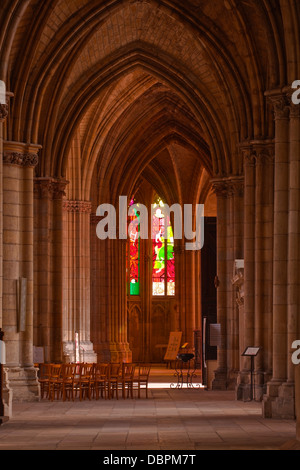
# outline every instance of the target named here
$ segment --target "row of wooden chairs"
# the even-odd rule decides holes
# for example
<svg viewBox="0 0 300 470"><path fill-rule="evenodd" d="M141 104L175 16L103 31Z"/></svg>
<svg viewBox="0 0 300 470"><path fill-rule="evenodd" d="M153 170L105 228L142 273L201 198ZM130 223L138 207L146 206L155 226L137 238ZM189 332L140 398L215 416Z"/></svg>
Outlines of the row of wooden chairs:
<svg viewBox="0 0 300 470"><path fill-rule="evenodd" d="M69 364L39 364L39 380L41 391L41 398L47 398L52 401L55 399L74 400L79 397L80 401L86 398L90 400L93 398L97 399L101 398L110 399L115 397L119 400L119 393L124 398L129 397L134 398L134 390L136 390L139 399L141 396L141 390L144 389L146 394L146 398L148 398L148 385L151 366L143 364L143 365L130 364L126 363L121 364L103 363L92 364L86 363L73 363Z"/></svg>

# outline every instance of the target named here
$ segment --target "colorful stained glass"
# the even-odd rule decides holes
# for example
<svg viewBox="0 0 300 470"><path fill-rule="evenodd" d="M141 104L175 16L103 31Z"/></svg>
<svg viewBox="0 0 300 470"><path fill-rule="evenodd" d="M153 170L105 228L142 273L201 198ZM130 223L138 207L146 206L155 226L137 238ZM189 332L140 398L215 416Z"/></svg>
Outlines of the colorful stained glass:
<svg viewBox="0 0 300 470"><path fill-rule="evenodd" d="M152 234L153 252L152 290L153 296L164 295L175 295L175 271L174 248L174 241L172 228L170 220L166 220L162 210L163 205L161 201L153 216L153 230Z"/></svg>
<svg viewBox="0 0 300 470"><path fill-rule="evenodd" d="M175 295L175 267L174 248L174 244L173 231L170 223L168 227L167 253L167 295Z"/></svg>
<svg viewBox="0 0 300 470"><path fill-rule="evenodd" d="M140 295L140 249L139 226L139 219L138 215L136 211L135 211L129 218L129 225L130 229L129 238L129 277L130 291L130 295Z"/></svg>
<svg viewBox="0 0 300 470"><path fill-rule="evenodd" d="M153 273L152 277L153 289L153 295L165 295L165 219L160 209L157 209L153 218L153 247L152 245L153 253Z"/></svg>

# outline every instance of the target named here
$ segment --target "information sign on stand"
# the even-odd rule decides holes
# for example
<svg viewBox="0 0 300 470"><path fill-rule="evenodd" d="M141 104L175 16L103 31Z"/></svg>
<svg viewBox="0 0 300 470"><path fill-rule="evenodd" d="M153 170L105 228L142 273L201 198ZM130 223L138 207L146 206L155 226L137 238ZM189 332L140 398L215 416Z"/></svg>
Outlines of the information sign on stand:
<svg viewBox="0 0 300 470"><path fill-rule="evenodd" d="M253 399L253 381L254 363L254 358L256 357L260 350L260 347L247 347L243 353L242 356L249 357L251 358L251 386L250 401L254 400Z"/></svg>
<svg viewBox="0 0 300 470"><path fill-rule="evenodd" d="M182 332L171 332L169 337L169 341L166 353L164 357L165 362L166 361L172 361L176 360L180 347L182 336Z"/></svg>

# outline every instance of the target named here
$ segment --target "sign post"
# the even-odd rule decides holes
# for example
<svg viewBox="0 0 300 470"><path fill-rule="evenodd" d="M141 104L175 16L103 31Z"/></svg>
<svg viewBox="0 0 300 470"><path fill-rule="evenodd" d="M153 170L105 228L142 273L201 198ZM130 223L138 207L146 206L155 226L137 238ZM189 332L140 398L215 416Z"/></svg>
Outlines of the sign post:
<svg viewBox="0 0 300 470"><path fill-rule="evenodd" d="M259 347L247 347L245 351L243 352L242 356L249 357L251 358L251 380L250 397L250 401L254 400L253 399L253 381L254 363L254 359L257 355L259 353L260 349Z"/></svg>

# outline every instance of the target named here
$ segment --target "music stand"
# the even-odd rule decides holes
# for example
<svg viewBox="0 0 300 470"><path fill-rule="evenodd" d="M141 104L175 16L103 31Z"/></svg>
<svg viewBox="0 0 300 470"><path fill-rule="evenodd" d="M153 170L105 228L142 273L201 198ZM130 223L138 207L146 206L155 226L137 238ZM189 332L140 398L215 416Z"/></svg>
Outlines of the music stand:
<svg viewBox="0 0 300 470"><path fill-rule="evenodd" d="M249 357L251 358L251 386L250 401L254 400L253 399L253 381L254 363L254 359L258 354L260 350L260 347L247 347L243 353L242 356Z"/></svg>

